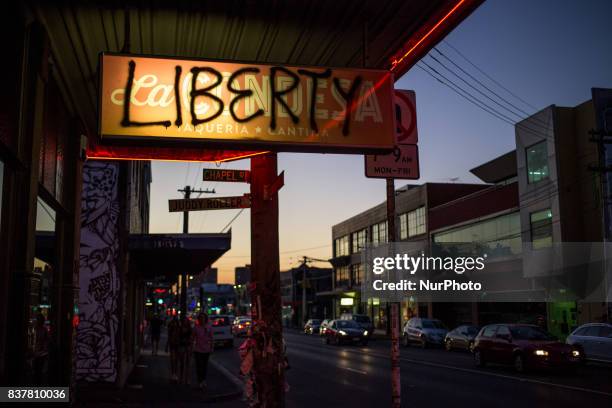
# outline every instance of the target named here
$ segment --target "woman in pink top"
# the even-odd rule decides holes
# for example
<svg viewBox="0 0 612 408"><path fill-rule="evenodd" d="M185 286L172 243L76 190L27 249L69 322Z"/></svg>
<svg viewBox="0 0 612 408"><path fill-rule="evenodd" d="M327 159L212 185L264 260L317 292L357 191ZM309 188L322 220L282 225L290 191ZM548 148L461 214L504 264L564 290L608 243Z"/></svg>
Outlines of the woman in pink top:
<svg viewBox="0 0 612 408"><path fill-rule="evenodd" d="M213 337L212 328L208 321L208 315L202 312L198 317L198 322L194 329L194 344L193 353L195 361L198 380L200 388L205 389L206 387L206 380L207 368L209 357L213 350Z"/></svg>

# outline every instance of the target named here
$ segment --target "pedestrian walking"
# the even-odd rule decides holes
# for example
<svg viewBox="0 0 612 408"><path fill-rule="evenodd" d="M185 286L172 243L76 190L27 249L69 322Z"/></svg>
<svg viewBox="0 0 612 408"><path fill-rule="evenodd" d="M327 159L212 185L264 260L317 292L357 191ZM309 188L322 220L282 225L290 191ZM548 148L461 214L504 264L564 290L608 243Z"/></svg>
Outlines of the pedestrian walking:
<svg viewBox="0 0 612 408"><path fill-rule="evenodd" d="M175 315L168 325L168 335L167 344L166 348L170 355L171 373L171 381L178 382L178 352L180 341L180 323L178 319Z"/></svg>
<svg viewBox="0 0 612 408"><path fill-rule="evenodd" d="M206 381L208 361L211 353L213 352L214 346L212 328L209 322L208 315L204 313L198 315L197 325L194 328L194 343L193 352L196 368L198 384L201 389L205 390L207 386Z"/></svg>
<svg viewBox="0 0 612 408"><path fill-rule="evenodd" d="M159 342L161 334L161 330L163 323L162 319L156 314L152 319L150 323L151 336L152 346L152 355L157 355L158 353Z"/></svg>
<svg viewBox="0 0 612 408"><path fill-rule="evenodd" d="M177 350L178 371L179 383L184 384L190 384L189 366L189 362L191 358L191 349L193 341L193 331L190 323L186 316L181 316L179 326L179 342Z"/></svg>

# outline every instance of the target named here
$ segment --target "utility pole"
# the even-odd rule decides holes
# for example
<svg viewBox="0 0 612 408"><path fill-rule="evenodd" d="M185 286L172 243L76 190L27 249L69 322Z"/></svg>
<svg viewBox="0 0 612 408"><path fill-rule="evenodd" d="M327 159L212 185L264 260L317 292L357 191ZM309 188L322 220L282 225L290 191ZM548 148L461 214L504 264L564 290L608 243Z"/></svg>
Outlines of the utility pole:
<svg viewBox="0 0 612 408"><path fill-rule="evenodd" d="M269 153L251 157L251 264L252 282L250 291L252 305L251 312L253 320L252 338L255 343L253 353L253 369L255 384L255 407L275 408L284 406L284 354L281 313L281 298L279 264L278 197L277 191L280 186L280 177L277 173L277 153Z"/></svg>
<svg viewBox="0 0 612 408"><path fill-rule="evenodd" d="M181 316L186 316L187 310L187 275L185 270L181 274L180 297L180 304ZM184 199L189 199L192 192L201 194L206 193L215 193L215 190L199 190L201 189L195 190L188 185L183 188L176 191L180 192L184 194ZM188 235L189 229L189 211L183 211L183 233Z"/></svg>
<svg viewBox="0 0 612 408"><path fill-rule="evenodd" d="M399 352L399 303L394 300L391 304L390 316L391 326L391 354L392 388L392 408L400 408L401 402L401 388ZM387 205L387 228L389 251L389 256L394 256L394 244L396 240L395 209L395 187L393 178L386 178Z"/></svg>

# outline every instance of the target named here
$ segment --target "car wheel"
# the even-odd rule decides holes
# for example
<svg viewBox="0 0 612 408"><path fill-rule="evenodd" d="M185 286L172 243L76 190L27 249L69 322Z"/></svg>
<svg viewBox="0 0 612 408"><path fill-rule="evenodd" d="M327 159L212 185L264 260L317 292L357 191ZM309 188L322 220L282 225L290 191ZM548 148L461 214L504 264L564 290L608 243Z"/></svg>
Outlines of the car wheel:
<svg viewBox="0 0 612 408"><path fill-rule="evenodd" d="M404 347L408 347L409 346L409 342L408 337L406 333L404 333L402 339L402 343Z"/></svg>
<svg viewBox="0 0 612 408"><path fill-rule="evenodd" d="M445 349L448 351L452 351L452 346L450 338L449 340L448 338L445 342Z"/></svg>
<svg viewBox="0 0 612 408"><path fill-rule="evenodd" d="M480 350L475 350L474 353L474 362L477 367L482 367L486 366L485 361Z"/></svg>
<svg viewBox="0 0 612 408"><path fill-rule="evenodd" d="M426 349L427 347L427 342L425 337L423 336L421 336L420 341L420 346L422 349Z"/></svg>
<svg viewBox="0 0 612 408"><path fill-rule="evenodd" d="M525 371L525 364L524 357L520 354L516 354L513 361L514 363L514 369L519 373L524 373Z"/></svg>

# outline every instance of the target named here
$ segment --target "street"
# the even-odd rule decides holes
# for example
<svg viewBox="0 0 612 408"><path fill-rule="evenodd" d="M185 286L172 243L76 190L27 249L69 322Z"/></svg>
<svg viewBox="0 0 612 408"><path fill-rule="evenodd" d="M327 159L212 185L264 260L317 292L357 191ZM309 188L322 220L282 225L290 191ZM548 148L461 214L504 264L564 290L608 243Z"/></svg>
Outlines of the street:
<svg viewBox="0 0 612 408"><path fill-rule="evenodd" d="M612 405L612 368L588 365L580 368L576 373L550 372L539 372L520 375L515 373L511 367L494 366L481 369L474 367L470 353L457 351L449 352L442 349L422 349L415 347L401 347L402 406L440 407L445 405L468 406L574 407L578 406L603 407ZM295 331L284 331L290 365L286 378L290 387L285 404L289 407L323 407L372 407L390 404L390 374L389 352L390 344L388 340L372 340L367 347L324 345L318 335L305 335ZM220 349L215 351L213 359L234 374L238 374L239 358L237 352L231 349Z"/></svg>

